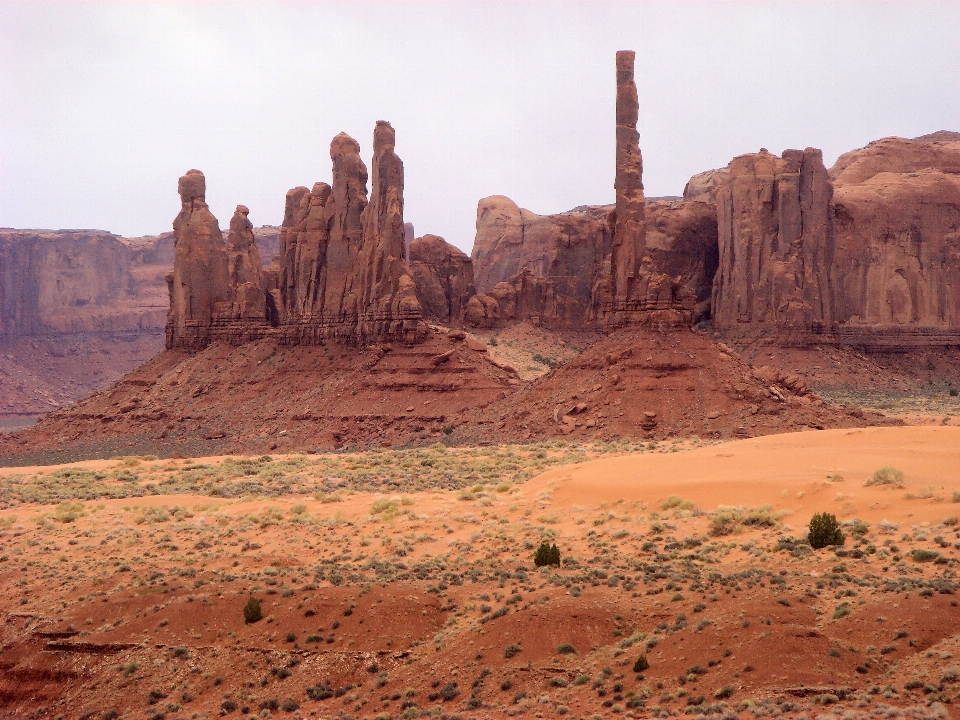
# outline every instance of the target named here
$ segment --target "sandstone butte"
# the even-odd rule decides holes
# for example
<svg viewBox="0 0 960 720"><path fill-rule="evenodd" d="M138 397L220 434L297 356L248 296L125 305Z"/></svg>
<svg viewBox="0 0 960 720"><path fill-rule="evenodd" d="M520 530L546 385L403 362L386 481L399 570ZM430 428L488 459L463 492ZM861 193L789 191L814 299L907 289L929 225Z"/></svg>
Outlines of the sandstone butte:
<svg viewBox="0 0 960 720"><path fill-rule="evenodd" d="M779 158L766 151L733 159L713 191L717 199L720 266L714 282L712 312L714 329L729 337L764 337L783 344L839 344L874 350L895 350L960 344L960 293L954 281L960 267L960 134L942 132L916 139L886 138L841 156L829 173L824 167L819 149L787 150ZM687 186L691 193L702 193L699 180Z"/></svg>

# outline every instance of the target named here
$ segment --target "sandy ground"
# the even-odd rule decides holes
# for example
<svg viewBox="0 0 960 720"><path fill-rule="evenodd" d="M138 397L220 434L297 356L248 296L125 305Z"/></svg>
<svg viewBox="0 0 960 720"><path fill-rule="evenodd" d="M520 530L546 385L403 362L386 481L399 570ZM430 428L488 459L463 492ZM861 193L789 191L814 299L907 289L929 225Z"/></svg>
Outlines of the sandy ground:
<svg viewBox="0 0 960 720"><path fill-rule="evenodd" d="M550 469L531 479L473 478L479 465L470 465L458 486L418 488L394 483L403 467L436 468L445 448L397 455L374 492L356 476L312 477L330 465L295 465L297 458L91 461L68 466L68 472L137 472L144 497L70 497L68 482L47 505L12 498L32 478L64 478L64 467L1 470L7 494L0 524L0 716L13 718L414 717L638 717L665 716L949 717L960 690L957 581L960 497L960 427L900 427L813 431L701 446L664 444ZM269 472L253 494L217 498L205 492L163 494L164 479L199 471L236 473L222 482L245 483L260 462ZM812 512L830 511L847 523L844 547L814 551L802 542ZM558 546L564 562L559 568L534 568L534 550L543 539ZM863 485L883 465L903 471L902 487ZM369 453L344 460L352 467L385 467L386 454ZM246 624L241 609L252 595L262 603L263 620ZM572 450L568 447L510 450L530 459ZM334 483L336 496L317 490L313 480ZM642 655L650 668L633 670ZM508 456L490 456L491 468Z"/></svg>

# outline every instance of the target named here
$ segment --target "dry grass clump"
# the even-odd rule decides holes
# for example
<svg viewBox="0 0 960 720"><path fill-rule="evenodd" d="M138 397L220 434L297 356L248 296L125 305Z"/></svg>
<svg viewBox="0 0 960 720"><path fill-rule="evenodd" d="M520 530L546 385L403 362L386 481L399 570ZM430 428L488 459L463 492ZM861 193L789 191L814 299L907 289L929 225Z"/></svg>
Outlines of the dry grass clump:
<svg viewBox="0 0 960 720"><path fill-rule="evenodd" d="M765 506L758 508L751 508L719 506L711 518L709 533L714 536L722 536L740 532L746 527L775 527L784 513L773 513L771 506Z"/></svg>
<svg viewBox="0 0 960 720"><path fill-rule="evenodd" d="M874 471L870 478L863 484L866 486L884 486L900 488L904 487L904 473L900 470L891 466L884 466Z"/></svg>

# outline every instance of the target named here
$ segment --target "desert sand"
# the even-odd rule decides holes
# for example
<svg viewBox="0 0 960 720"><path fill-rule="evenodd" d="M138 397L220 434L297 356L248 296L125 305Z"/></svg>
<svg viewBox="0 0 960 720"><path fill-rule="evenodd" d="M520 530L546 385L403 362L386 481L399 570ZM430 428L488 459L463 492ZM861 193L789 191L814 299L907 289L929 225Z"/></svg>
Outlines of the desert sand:
<svg viewBox="0 0 960 720"><path fill-rule="evenodd" d="M946 717L957 695L960 610L955 599L960 489L960 427L897 427L812 431L722 443L630 444L591 447L565 443L466 449L433 448L332 455L164 460L129 458L3 471L0 519L0 716L9 717L115 718L290 717L592 717L821 715ZM814 551L803 542L811 514L832 511L845 523L845 546ZM532 555L542 539L558 545L562 566L535 568ZM902 486L863 484L884 465L902 471ZM252 595L261 601L263 619L247 624L241 610ZM640 655L650 667L635 673Z"/></svg>

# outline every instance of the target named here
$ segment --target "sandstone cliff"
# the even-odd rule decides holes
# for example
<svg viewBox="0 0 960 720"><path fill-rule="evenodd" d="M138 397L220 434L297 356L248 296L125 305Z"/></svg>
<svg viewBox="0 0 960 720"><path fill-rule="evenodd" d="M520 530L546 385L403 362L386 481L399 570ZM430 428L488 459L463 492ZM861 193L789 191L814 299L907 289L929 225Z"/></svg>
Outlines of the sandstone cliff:
<svg viewBox="0 0 960 720"><path fill-rule="evenodd" d="M833 322L832 284L833 238L831 203L833 189L819 150L809 148L803 151L787 149L780 158L766 151L737 157L730 163L727 178L716 190L719 246L719 268L714 282L712 312L714 327L726 333L778 333L787 336L830 330Z"/></svg>
<svg viewBox="0 0 960 720"><path fill-rule="evenodd" d="M466 305L475 294L473 262L467 255L437 235L428 235L412 240L409 246L408 264L416 287L417 294L425 317L435 322L453 326L462 325Z"/></svg>
<svg viewBox="0 0 960 720"><path fill-rule="evenodd" d="M505 196L494 196L478 202L477 230L472 253L474 274L479 295L468 304L467 320L473 325L494 326L501 323L531 319L553 327L578 327L595 325L599 319L602 285L599 281L608 271L611 237L608 221L611 207L586 207L554 215L539 215L521 208Z"/></svg>
<svg viewBox="0 0 960 720"><path fill-rule="evenodd" d="M885 138L841 156L829 172L836 185L835 200L836 257L835 268L835 300L838 341L872 347L898 349L931 344L960 344L960 231L960 143L948 133L931 135L934 139Z"/></svg>

